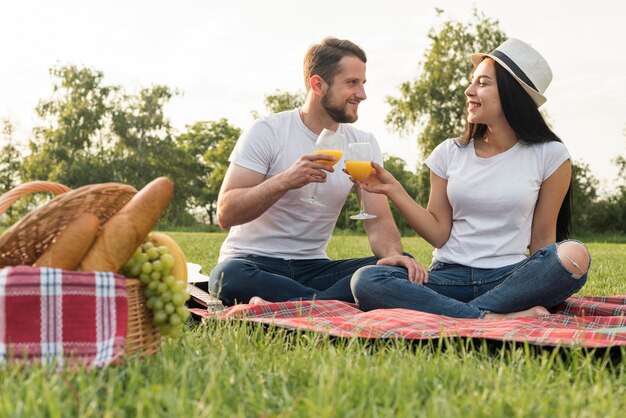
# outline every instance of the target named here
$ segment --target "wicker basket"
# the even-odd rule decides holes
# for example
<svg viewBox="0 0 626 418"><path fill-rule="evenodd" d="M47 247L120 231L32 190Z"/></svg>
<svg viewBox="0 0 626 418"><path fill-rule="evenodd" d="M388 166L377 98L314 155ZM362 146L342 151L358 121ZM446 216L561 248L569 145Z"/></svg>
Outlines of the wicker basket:
<svg viewBox="0 0 626 418"><path fill-rule="evenodd" d="M36 181L23 184L0 196L0 217L18 198L34 192L42 192L53 193L57 196L42 206L30 212L8 229L0 237L0 267L19 265L32 265L53 241L58 234L75 218L84 213L92 213L98 217L102 225L137 193L136 189L128 185L117 183L108 183L89 185L73 190L57 183L44 181ZM126 279L126 285L128 304L128 322L124 353L146 355L159 351L162 338L158 328L152 324L152 315L146 307L141 281L134 279Z"/></svg>

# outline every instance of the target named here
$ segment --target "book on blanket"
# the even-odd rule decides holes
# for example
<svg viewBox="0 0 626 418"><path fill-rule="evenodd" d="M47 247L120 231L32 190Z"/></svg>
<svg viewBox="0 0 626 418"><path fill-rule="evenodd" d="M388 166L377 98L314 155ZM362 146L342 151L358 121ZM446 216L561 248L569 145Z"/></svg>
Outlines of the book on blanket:
<svg viewBox="0 0 626 418"><path fill-rule="evenodd" d="M224 306L220 300L204 290L195 285L195 283L208 283L209 277L200 273L202 268L199 264L187 262L188 272L188 278L187 291L190 295L193 301L206 308L208 312L217 312L223 310Z"/></svg>

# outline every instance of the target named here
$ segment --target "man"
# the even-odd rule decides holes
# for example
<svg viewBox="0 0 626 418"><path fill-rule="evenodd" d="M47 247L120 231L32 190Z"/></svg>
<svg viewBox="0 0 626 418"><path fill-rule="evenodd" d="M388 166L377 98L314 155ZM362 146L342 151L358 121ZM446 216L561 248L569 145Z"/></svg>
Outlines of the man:
<svg viewBox="0 0 626 418"><path fill-rule="evenodd" d="M218 263L210 274L209 289L228 306L238 303L256 303L306 299L335 299L354 302L349 284L352 274L360 267L374 263L407 267L410 275L425 274L423 267L410 257L403 255L399 232L392 217L386 197L379 195L367 195L367 208L376 218L364 222L374 257L332 261L328 259L325 250L342 207L353 185L348 175L318 160L334 160L329 156L313 152L316 138L324 128L342 133L348 142L370 142L375 150L375 161L382 163L380 149L373 135L358 130L349 125L357 120L359 103L367 98L364 89L366 55L359 47L350 41L326 37L321 43L310 47L304 59L305 103L300 109L275 114L258 120L240 137L230 158L230 164L218 197L217 219L222 228L231 228L222 246ZM314 206L301 199L311 196L315 183L320 183L318 198L325 207ZM344 168L342 159L335 167Z"/></svg>

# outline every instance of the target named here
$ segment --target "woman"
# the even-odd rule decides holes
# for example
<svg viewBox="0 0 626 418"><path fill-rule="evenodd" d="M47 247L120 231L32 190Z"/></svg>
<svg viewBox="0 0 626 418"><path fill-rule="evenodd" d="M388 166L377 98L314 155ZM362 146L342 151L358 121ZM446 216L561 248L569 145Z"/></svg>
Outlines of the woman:
<svg viewBox="0 0 626 418"><path fill-rule="evenodd" d="M384 194L391 199L414 230L436 248L429 270L408 271L394 265L394 259L381 259L377 266L363 267L354 274L351 284L353 294L361 309L404 308L462 318L498 318L537 317L550 314L546 309L560 304L584 285L591 260L589 252L582 243L566 239L569 233L571 174L571 163L567 149L546 124L538 109L546 100L543 93L553 77L548 64L538 52L520 40L510 38L491 53L472 54L471 58L475 68L466 92L467 126L464 137L443 141L425 161L430 170L431 189L427 209L416 204L396 179L379 165L374 163L375 173L359 185L369 192Z"/></svg>

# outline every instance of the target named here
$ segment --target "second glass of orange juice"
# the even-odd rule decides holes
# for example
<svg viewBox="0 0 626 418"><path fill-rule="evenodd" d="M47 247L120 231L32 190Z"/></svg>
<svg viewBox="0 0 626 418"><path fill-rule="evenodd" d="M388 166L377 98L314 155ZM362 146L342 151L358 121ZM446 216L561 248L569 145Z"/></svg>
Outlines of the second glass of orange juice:
<svg viewBox="0 0 626 418"><path fill-rule="evenodd" d="M362 181L368 178L374 171L371 163L373 160L373 149L370 143L351 143L348 146L345 162L346 170L354 180ZM361 220L375 218L377 215L368 214L365 209L365 197L366 193L364 189L360 189L360 211L358 214L350 216L350 219Z"/></svg>

